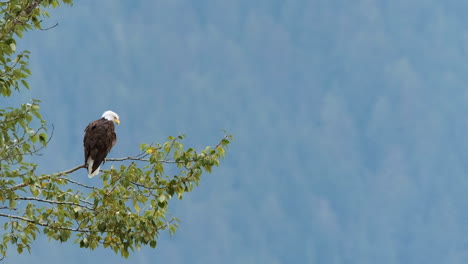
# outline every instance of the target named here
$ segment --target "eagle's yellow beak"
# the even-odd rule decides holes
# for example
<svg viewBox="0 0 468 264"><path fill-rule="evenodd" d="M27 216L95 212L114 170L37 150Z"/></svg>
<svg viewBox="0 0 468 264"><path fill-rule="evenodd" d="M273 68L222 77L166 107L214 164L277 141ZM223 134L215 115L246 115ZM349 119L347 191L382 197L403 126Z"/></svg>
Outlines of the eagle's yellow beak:
<svg viewBox="0 0 468 264"><path fill-rule="evenodd" d="M120 125L120 120L118 119L114 119L114 122L119 125Z"/></svg>

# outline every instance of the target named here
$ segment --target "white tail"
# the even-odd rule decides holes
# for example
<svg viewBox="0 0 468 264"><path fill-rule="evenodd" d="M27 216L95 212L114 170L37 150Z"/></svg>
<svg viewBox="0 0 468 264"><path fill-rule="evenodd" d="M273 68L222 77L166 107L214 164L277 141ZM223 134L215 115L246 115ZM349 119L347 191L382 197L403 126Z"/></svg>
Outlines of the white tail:
<svg viewBox="0 0 468 264"><path fill-rule="evenodd" d="M100 167L100 165L93 173L89 173L92 171L93 163L94 165L94 160L91 159L91 157L89 157L87 162L88 166L88 177L91 178L97 175L98 173L99 175Z"/></svg>

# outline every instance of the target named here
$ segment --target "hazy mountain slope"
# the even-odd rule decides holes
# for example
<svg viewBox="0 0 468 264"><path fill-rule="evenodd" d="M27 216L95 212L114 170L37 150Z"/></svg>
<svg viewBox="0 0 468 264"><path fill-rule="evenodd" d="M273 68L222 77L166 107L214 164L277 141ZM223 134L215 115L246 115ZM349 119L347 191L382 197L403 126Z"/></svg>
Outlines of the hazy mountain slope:
<svg viewBox="0 0 468 264"><path fill-rule="evenodd" d="M44 115L55 125L54 139L39 161L47 172L72 167L82 162L82 131L88 122L100 116L104 110L113 109L121 116L122 125L118 127L119 141L111 156L134 154L140 142L157 141L180 132L189 135L188 142L199 147L216 142L224 128L236 137L224 163L211 175L205 177L201 186L181 201L172 201L173 213L183 220L181 230L172 238L163 235L156 250L144 249L130 257L129 263L419 263L467 263L466 212L468 180L466 176L467 120L467 56L466 3L462 1L328 1L177 1L142 1L125 4L112 1L81 1L52 13L51 25L57 21L61 24L52 30L32 33L25 40L25 47L32 51L33 76L31 80L32 92L21 96L43 99ZM51 258L50 263L79 262L126 263L108 250L85 251L74 246L40 242L30 256L10 254L10 262L27 263L36 258Z"/></svg>

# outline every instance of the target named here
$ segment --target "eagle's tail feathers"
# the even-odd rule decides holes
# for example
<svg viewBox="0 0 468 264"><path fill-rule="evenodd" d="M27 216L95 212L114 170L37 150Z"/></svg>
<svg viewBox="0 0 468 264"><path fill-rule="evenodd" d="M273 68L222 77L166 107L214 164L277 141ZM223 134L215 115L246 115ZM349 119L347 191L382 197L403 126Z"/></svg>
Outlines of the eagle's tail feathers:
<svg viewBox="0 0 468 264"><path fill-rule="evenodd" d="M91 178L97 175L98 173L99 175L100 170L100 166L93 172L92 172L94 161L90 156L88 159L87 165L88 163L88 177Z"/></svg>

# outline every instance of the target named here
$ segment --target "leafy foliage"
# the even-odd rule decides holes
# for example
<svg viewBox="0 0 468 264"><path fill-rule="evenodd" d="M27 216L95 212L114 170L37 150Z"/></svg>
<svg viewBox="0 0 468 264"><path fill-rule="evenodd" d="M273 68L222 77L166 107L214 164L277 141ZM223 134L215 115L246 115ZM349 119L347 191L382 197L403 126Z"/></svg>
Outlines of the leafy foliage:
<svg viewBox="0 0 468 264"><path fill-rule="evenodd" d="M162 230L168 230L172 235L176 230L178 219L174 217L169 219L166 218L169 200L173 197L182 198L184 193L192 190L194 185L198 185L203 171L211 171L212 166L218 166L220 158L224 156L225 147L229 144L231 136L226 136L213 148L208 147L199 153L192 149L184 149L182 142L183 135L169 140L162 145L158 144L154 146L143 144L141 154L134 157L106 160L112 162L132 161L127 165L122 165L118 168L112 168L102 173L103 187L99 188L89 186L72 179L68 174L83 168L83 165L61 173L37 176L33 173L19 176L17 180L2 180L2 192L0 198L4 205L2 209L15 211L14 215L0 213L0 215L10 220L3 227L10 232L4 235L0 249L4 250L9 243L16 245L18 252L29 247L30 242L35 239L40 230L50 238L63 242L67 241L73 233L77 234L75 241L82 247L93 249L100 245L108 247L128 258L129 251L144 245L156 246L158 234ZM177 171L170 169L177 174L169 178L164 171L168 165L173 165ZM22 207L17 205L17 201L28 201L27 205Z"/></svg>
<svg viewBox="0 0 468 264"><path fill-rule="evenodd" d="M86 167L82 165L60 173L41 175L36 174L37 164L30 161L30 157L46 146L48 142L46 123L39 111L39 100L33 100L16 108L10 107L0 110L0 216L4 230L0 245L0 253L5 257L8 246L14 245L19 253L30 249L30 244L41 232L51 239L65 242L72 238L80 247L93 249L99 246L108 247L127 258L130 252L145 245L156 248L159 232L167 229L171 235L176 231L179 221L176 217L168 218L168 204L172 197L183 198L184 193L192 191L194 185L198 185L203 172L211 172L213 166L218 166L231 139L230 135L225 135L215 147L207 147L202 151L197 151L191 148L185 149L182 143L184 136L171 137L163 144L144 144L140 146L141 153L137 156L105 160L121 164L101 173L102 184L98 187L90 186L73 179L71 173ZM21 37L24 31L31 29L41 29L41 17L48 16L45 7L56 7L60 1L46 1L12 0L0 3L0 68L0 94L4 97L10 97L14 90L20 91L20 83L29 90L29 85L25 80L31 73L27 67L28 51L16 52L16 43L14 36ZM60 3L72 3L64 0Z"/></svg>
<svg viewBox="0 0 468 264"><path fill-rule="evenodd" d="M28 68L29 51L16 52L16 43L15 36L21 38L24 32L31 29L42 29L41 20L42 17L47 17L50 15L42 7L54 7L58 6L60 2L56 0L50 0L46 1L42 0L11 0L0 3L0 92L1 96L11 96L12 89L19 90L20 84L29 89L29 85L24 79L32 73ZM72 4L72 0L61 0L62 3Z"/></svg>

